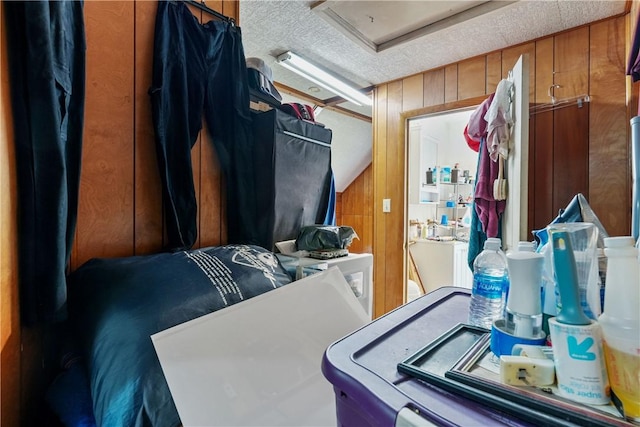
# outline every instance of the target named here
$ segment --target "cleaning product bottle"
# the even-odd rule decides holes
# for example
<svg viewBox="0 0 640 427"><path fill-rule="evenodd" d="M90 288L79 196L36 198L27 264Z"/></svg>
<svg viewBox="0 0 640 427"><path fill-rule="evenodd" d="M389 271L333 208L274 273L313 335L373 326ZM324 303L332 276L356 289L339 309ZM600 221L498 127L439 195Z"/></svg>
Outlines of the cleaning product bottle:
<svg viewBox="0 0 640 427"><path fill-rule="evenodd" d="M431 185L434 184L434 174L430 166L426 172L426 183L427 185Z"/></svg>
<svg viewBox="0 0 640 427"><path fill-rule="evenodd" d="M459 174L458 163L455 163L454 167L451 170L451 175L450 179L451 183L458 183Z"/></svg>
<svg viewBox="0 0 640 427"><path fill-rule="evenodd" d="M507 299L505 321L506 331L515 336L534 339L540 337L542 332L542 315L541 292L542 271L544 256L529 250L512 252L507 256L510 290Z"/></svg>
<svg viewBox="0 0 640 427"><path fill-rule="evenodd" d="M468 320L470 324L490 329L494 320L502 319L504 311L506 294L509 282L506 257L501 248L501 240L497 238L489 238L485 241L483 250L474 260L472 293Z"/></svg>
<svg viewBox="0 0 640 427"><path fill-rule="evenodd" d="M610 237L604 239L607 268L605 286L604 313L597 319L603 330L605 360L611 388L622 404L625 417L631 422L640 423L640 270L638 256L638 250L634 245L634 237Z"/></svg>

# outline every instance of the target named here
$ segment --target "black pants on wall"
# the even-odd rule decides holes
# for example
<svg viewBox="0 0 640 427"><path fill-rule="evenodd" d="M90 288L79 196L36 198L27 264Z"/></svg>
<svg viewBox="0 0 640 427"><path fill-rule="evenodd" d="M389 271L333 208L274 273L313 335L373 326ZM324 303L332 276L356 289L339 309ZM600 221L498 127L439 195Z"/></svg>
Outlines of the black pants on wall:
<svg viewBox="0 0 640 427"><path fill-rule="evenodd" d="M251 160L251 123L246 66L240 28L227 21L211 21L201 25L183 2L159 1L155 29L152 87L150 91L158 160L164 195L165 217L168 239L167 249L176 250L191 248L197 237L197 209L191 162L191 150L201 129L203 112L224 175L227 192L228 243L253 243L249 224L254 215L254 190Z"/></svg>
<svg viewBox="0 0 640 427"><path fill-rule="evenodd" d="M19 271L21 315L26 324L54 320L65 315L66 289L65 272L70 256L76 226L83 126L85 89L85 38L82 1L5 1L4 5L8 39L9 66L14 127L18 193Z"/></svg>

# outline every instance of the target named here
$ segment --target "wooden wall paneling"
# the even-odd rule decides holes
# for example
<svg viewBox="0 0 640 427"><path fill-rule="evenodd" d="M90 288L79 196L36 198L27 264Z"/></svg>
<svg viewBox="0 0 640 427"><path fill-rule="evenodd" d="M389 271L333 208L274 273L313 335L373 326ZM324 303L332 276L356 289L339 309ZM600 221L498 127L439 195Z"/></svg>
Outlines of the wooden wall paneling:
<svg viewBox="0 0 640 427"><path fill-rule="evenodd" d="M342 212L343 216L352 214L354 210L353 205L353 198L354 200L353 194L356 190L357 184L357 179L342 193ZM342 224L345 225L347 224Z"/></svg>
<svg viewBox="0 0 640 427"><path fill-rule="evenodd" d="M373 169L372 165L369 165L362 174L364 183L363 188L364 196L363 205L365 209L363 213L364 217L363 222L364 235L361 236L362 246L362 252L373 253L373 243L374 239L373 228L373 181L372 183L373 175Z"/></svg>
<svg viewBox="0 0 640 427"><path fill-rule="evenodd" d="M358 235L358 239L353 241L349 249L353 253L372 253L372 247L371 243L373 238L372 218L371 175L371 165L369 165L353 182L345 191L342 195L342 201L348 200L348 202L342 204L342 216L339 225L345 225L352 226Z"/></svg>
<svg viewBox="0 0 640 427"><path fill-rule="evenodd" d="M511 48L507 48L502 51L502 77L505 78L508 76L508 72L513 68L521 55L529 55L529 61L530 65L529 70L529 76L530 86L529 88L530 104L534 98L535 94L536 60L536 43L532 42Z"/></svg>
<svg viewBox="0 0 640 427"><path fill-rule="evenodd" d="M397 230L390 244L404 254L403 259L408 256L404 243L406 230L407 191L406 174L406 165L407 159L406 149L407 145L405 139L401 136L406 134L399 131L406 126L405 121L400 117L400 113L424 107L424 74L419 74L402 79L402 90L399 110L395 119L397 126L390 131L395 131L395 138L398 151L396 177L392 179L398 191L389 194L403 195L392 200L392 216L394 223L398 223L399 227L393 229ZM405 300L404 284L406 280L405 262L398 266L394 264L388 271L396 280L388 279L390 297L394 304L402 304ZM394 211L393 202L398 206ZM388 305L387 310L392 309Z"/></svg>
<svg viewBox="0 0 640 427"><path fill-rule="evenodd" d="M336 197L336 224L339 225L343 223L342 214L342 206L343 204L342 199L343 193L336 192Z"/></svg>
<svg viewBox="0 0 640 427"><path fill-rule="evenodd" d="M530 170L529 178L533 185L534 199L529 201L533 204L533 216L532 229L540 229L549 224L556 214L553 207L553 190L554 186L553 177L553 111L530 114L530 129L534 129L534 137L530 147L533 151L533 164ZM535 78L529 81L535 82L532 106L548 104L551 100L548 95L548 89L553 83L553 52L554 46L553 37L540 40L535 43Z"/></svg>
<svg viewBox="0 0 640 427"><path fill-rule="evenodd" d="M207 0L206 5L208 7L212 9L220 12L224 15L227 15L226 6L222 0ZM202 12L202 18L201 23L205 23L214 18L212 17L208 14L204 12Z"/></svg>
<svg viewBox="0 0 640 427"><path fill-rule="evenodd" d="M626 72L627 56L624 47L626 18L620 17L592 25L590 31L590 68L589 95L593 97L590 107L589 132L589 202L610 235L630 235L631 229L631 172L629 160L631 156L629 144L630 136L630 129L625 102L626 92L626 81L618 77Z"/></svg>
<svg viewBox="0 0 640 427"><path fill-rule="evenodd" d="M342 216L342 197L343 193L337 192L336 193L335 209L336 225L339 225L343 223Z"/></svg>
<svg viewBox="0 0 640 427"><path fill-rule="evenodd" d="M406 111L416 109L423 107L424 93L424 76L421 74L417 74L406 78L402 80L402 111Z"/></svg>
<svg viewBox="0 0 640 427"><path fill-rule="evenodd" d="M358 206L362 199L363 183L361 175L354 179L350 185L346 188L342 194L342 216L351 215L358 215L362 214L362 206ZM349 225L351 224L344 223L340 225Z"/></svg>
<svg viewBox="0 0 640 427"><path fill-rule="evenodd" d="M445 66L445 82L444 101L445 103L452 102L458 100L458 71L457 64L453 64Z"/></svg>
<svg viewBox="0 0 640 427"><path fill-rule="evenodd" d="M567 107L554 110L554 184L553 207L554 212L565 207L574 195L581 191L590 200L588 184L588 133L589 127L588 118L585 114L589 105L582 108L575 106ZM556 35L554 39L554 84L559 86L552 92L558 100L588 94L589 90L589 27L583 27ZM570 158L571 168L567 167L567 162Z"/></svg>
<svg viewBox="0 0 640 427"><path fill-rule="evenodd" d="M502 77L502 51L498 51L486 55L486 85L484 94L488 95L495 92L496 88Z"/></svg>
<svg viewBox="0 0 640 427"><path fill-rule="evenodd" d="M213 1L207 2L208 6L216 10L221 11L226 16L234 18L237 24L240 25L239 1L233 0L215 0Z"/></svg>
<svg viewBox="0 0 640 427"><path fill-rule="evenodd" d="M7 56L7 41L6 32L0 24L0 79L0 248L0 391L0 425L11 427L20 425L21 393L20 381L21 377L21 329L19 311L18 269L17 190L13 121L10 97L10 87ZM0 5L0 23L3 23L5 2Z"/></svg>
<svg viewBox="0 0 640 427"><path fill-rule="evenodd" d="M135 203L134 214L135 254L147 254L157 252L163 248L163 229L162 188L157 160L155 144L155 133L153 125L151 109L151 102L148 91L152 83L152 71L155 22L157 7L157 2L144 1L135 1L135 8L135 160Z"/></svg>
<svg viewBox="0 0 640 427"><path fill-rule="evenodd" d="M363 174L361 173L357 178L355 182L355 191L353 195L353 202L351 206L351 210L350 214L362 216L363 212L364 196L364 183Z"/></svg>
<svg viewBox="0 0 640 427"><path fill-rule="evenodd" d="M373 172L372 163L363 171L362 175L364 183L363 187L364 189L364 199L363 203L365 208L364 215L371 217L373 216L373 185L372 180L373 176Z"/></svg>
<svg viewBox="0 0 640 427"><path fill-rule="evenodd" d="M84 7L87 45L86 64L86 94L84 135L78 221L72 269L92 257L124 256L133 254L134 235L133 230L134 147L134 111L133 107L134 91L134 2L124 1L87 2Z"/></svg>
<svg viewBox="0 0 640 427"><path fill-rule="evenodd" d="M349 248L350 252L357 253L372 253L373 229L372 182L371 184L372 170L371 164L348 186L343 193L338 193L336 207L337 225L345 225L353 227L359 238L354 240Z"/></svg>
<svg viewBox="0 0 640 427"><path fill-rule="evenodd" d="M405 220L404 216L405 204L405 168L406 164L405 141L400 141L400 127L405 125L400 122L400 115L402 111L403 99L402 80L388 84L387 165L387 175L386 186L388 196L391 200L391 212L385 215L387 229L386 242L387 248L402 255L404 248ZM387 261L387 265L385 273L385 283L386 293L385 310L388 311L404 303L404 265L402 257L389 257Z"/></svg>
<svg viewBox="0 0 640 427"><path fill-rule="evenodd" d="M555 98L559 100L581 95L588 94L589 90L589 26L558 34L554 38L554 83L560 86L554 89Z"/></svg>
<svg viewBox="0 0 640 427"><path fill-rule="evenodd" d="M457 99L466 99L484 95L486 90L487 83L486 60L486 56L480 56L459 62L457 70L458 77L457 92Z"/></svg>
<svg viewBox="0 0 640 427"><path fill-rule="evenodd" d="M445 101L445 68L440 68L435 70L429 71L423 73L423 88L424 92L423 97L423 106L425 107L443 104Z"/></svg>
<svg viewBox="0 0 640 427"><path fill-rule="evenodd" d="M386 259L387 255L386 244L387 224L386 217L389 213L382 213L382 199L389 197L386 186L387 168L387 124L388 110L387 101L388 83L375 88L374 92L373 121L373 149L374 177L373 181L374 203L374 233L375 237L373 253L374 257L374 317L380 316L387 312L386 291Z"/></svg>
<svg viewBox="0 0 640 427"><path fill-rule="evenodd" d="M200 198L198 206L199 218L199 227L200 247L214 246L226 243L226 237L223 238L222 229L226 227L226 215L223 209L227 206L223 200L223 178L217 155L206 126L203 126L202 136L200 165L201 171Z"/></svg>
<svg viewBox="0 0 640 427"><path fill-rule="evenodd" d="M553 112L554 118L553 173L554 177L553 208L556 213L565 207L577 193L583 193L589 200L589 179L588 175L589 153L588 147L589 135L589 102L580 108L576 105L558 109Z"/></svg>
<svg viewBox="0 0 640 427"><path fill-rule="evenodd" d="M352 227L356 234L359 238L353 240L351 244L348 248L349 251L353 253L359 253L363 252L362 247L362 241L359 236L364 235L363 230L364 224L362 215L352 214L343 214L344 221L343 225Z"/></svg>

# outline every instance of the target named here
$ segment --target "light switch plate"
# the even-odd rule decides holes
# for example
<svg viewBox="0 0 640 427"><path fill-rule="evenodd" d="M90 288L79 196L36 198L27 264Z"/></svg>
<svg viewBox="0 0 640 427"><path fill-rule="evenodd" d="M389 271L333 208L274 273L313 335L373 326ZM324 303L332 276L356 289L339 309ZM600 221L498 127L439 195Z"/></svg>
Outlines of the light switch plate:
<svg viewBox="0 0 640 427"><path fill-rule="evenodd" d="M384 213L388 213L391 212L391 199L383 199L383 211Z"/></svg>

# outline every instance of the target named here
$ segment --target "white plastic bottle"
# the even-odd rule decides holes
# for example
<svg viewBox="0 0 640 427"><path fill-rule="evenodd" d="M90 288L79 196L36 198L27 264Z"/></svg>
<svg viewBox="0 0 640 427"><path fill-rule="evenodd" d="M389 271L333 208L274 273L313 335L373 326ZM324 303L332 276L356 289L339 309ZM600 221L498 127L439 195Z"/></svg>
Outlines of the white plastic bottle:
<svg viewBox="0 0 640 427"><path fill-rule="evenodd" d="M470 324L490 329L494 320L503 318L506 296L509 284L507 262L505 254L501 249L501 240L496 238L488 238L484 244L484 250L476 257L474 264L473 283L468 321Z"/></svg>
<svg viewBox="0 0 640 427"><path fill-rule="evenodd" d="M630 236L612 237L604 239L607 268L605 286L604 311L598 319L603 334L605 359L610 385L613 391L622 403L625 417L635 423L640 423L640 267L638 263L638 250L634 245L634 238Z"/></svg>

